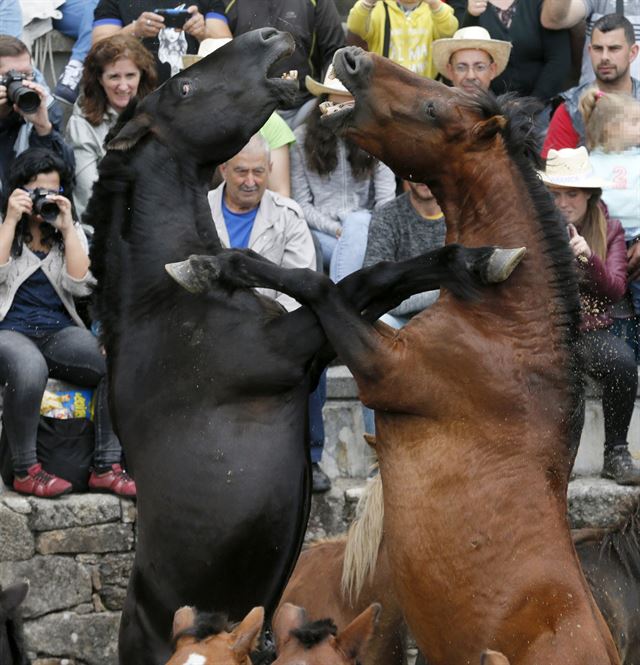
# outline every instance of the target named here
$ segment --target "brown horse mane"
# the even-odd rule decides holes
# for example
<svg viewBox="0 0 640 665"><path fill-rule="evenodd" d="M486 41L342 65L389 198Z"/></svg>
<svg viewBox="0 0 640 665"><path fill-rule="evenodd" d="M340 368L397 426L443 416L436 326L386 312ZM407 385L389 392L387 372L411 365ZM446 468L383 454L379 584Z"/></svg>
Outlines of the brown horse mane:
<svg viewBox="0 0 640 665"><path fill-rule="evenodd" d="M227 615L216 612L212 613L202 612L197 612L193 625L179 632L174 636L172 641L174 650L179 639L186 637L192 637L199 641L212 636L217 635L223 632L230 632L239 624L233 624L229 623Z"/></svg>

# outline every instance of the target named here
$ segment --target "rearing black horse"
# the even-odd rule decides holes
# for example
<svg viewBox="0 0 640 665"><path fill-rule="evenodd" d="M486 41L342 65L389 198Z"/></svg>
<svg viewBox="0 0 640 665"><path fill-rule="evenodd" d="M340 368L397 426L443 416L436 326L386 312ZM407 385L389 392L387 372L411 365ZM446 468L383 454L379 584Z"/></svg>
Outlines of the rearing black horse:
<svg viewBox="0 0 640 665"><path fill-rule="evenodd" d="M120 630L120 657L122 665L163 664L168 657L172 613L183 604L227 612L231 619L240 619L253 606L264 605L268 615L273 611L299 553L306 525L310 493L308 454L305 444L306 406L318 353L327 342L314 314L303 308L287 315L275 302L245 288L232 293L219 286L197 295L185 291L165 272L165 264L181 261L191 254L217 254L222 251L205 197L214 167L235 154L262 125L279 102L293 97L296 84L267 76L271 66L294 48L291 36L268 29L245 34L172 79L125 114L117 136L110 142L87 213L96 227L91 264L98 280L97 303L108 357L113 420L138 487L138 543ZM453 246L404 266L386 265L357 274L340 284L341 293L373 319L412 293L443 285L463 296L472 295L479 284L505 276L491 274L502 255L486 248L471 250Z"/></svg>

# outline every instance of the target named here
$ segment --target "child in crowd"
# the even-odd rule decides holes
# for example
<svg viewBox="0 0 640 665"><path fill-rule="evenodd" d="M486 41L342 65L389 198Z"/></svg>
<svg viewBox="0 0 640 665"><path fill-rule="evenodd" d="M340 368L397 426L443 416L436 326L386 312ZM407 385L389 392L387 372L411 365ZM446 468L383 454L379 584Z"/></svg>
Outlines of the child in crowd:
<svg viewBox="0 0 640 665"><path fill-rule="evenodd" d="M596 174L606 181L603 197L611 217L620 220L623 227L628 251L630 277L629 290L636 318L640 313L640 280L636 279L640 262L640 103L631 96L619 93L604 93L594 88L585 93L580 102L580 109L585 121L587 146L591 152L591 162ZM638 341L636 332L630 337L638 358Z"/></svg>
<svg viewBox="0 0 640 665"><path fill-rule="evenodd" d="M17 157L13 165L0 230L0 382L5 388L2 420L7 436L13 464L14 478L13 489L20 493L50 498L72 491L70 483L44 469L37 458L36 442L42 397L49 377L96 389L94 469L89 477L89 488L131 497L136 495L135 483L121 467L122 449L111 425L107 399L106 362L96 339L87 328L75 309L74 296L88 295L93 279L90 272L86 238L80 226L73 220L70 187L72 176L61 159L53 152L40 148L31 148Z"/></svg>

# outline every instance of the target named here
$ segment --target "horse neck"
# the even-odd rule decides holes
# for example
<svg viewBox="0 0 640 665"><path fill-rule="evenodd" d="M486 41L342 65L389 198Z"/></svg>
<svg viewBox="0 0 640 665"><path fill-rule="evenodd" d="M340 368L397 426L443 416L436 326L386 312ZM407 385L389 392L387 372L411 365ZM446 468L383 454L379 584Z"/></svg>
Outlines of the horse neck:
<svg viewBox="0 0 640 665"><path fill-rule="evenodd" d="M532 174L527 177L519 165L503 150L496 150L494 154L481 153L469 156L455 171L444 175L442 182L433 188L447 219L447 242L460 242L467 246L495 245L507 248L524 246L528 249L525 259L509 279L510 288L488 290L483 296L483 309L492 316L497 315L504 319L515 318L520 323L531 321L542 327L555 328L558 322L550 313L550 302L556 302L558 306L553 310L560 315L573 311L572 323L576 323L578 302L577 287L573 273L572 258L566 245L562 243L562 227L541 182ZM559 280L559 271L565 279Z"/></svg>
<svg viewBox="0 0 640 665"><path fill-rule="evenodd" d="M133 198L132 239L135 251L136 247L157 260L167 261L184 259L192 253L215 254L221 249L206 197L213 170L201 169L190 159L170 149L159 141L152 139L142 149L135 159L134 164L138 173Z"/></svg>

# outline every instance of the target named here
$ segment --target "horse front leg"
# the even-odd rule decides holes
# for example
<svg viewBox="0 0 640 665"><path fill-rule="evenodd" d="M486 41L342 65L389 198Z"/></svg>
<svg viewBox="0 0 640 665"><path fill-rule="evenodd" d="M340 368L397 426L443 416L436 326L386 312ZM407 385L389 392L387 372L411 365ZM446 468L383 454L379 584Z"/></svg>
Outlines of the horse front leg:
<svg viewBox="0 0 640 665"><path fill-rule="evenodd" d="M383 358L389 339L381 334L369 323L413 293L445 287L458 297L467 299L477 297L481 285L505 280L521 259L525 249L503 250L489 247L470 249L457 245L449 245L411 260L396 263L384 262L350 276L337 285L324 275L310 270L284 269L246 251L231 250L212 256L193 256L187 261L166 266L169 273L188 290L198 293L216 284L232 289L246 287L267 287L286 293L311 309L318 318L326 335L336 351L357 377L365 381L373 381L385 372Z"/></svg>

